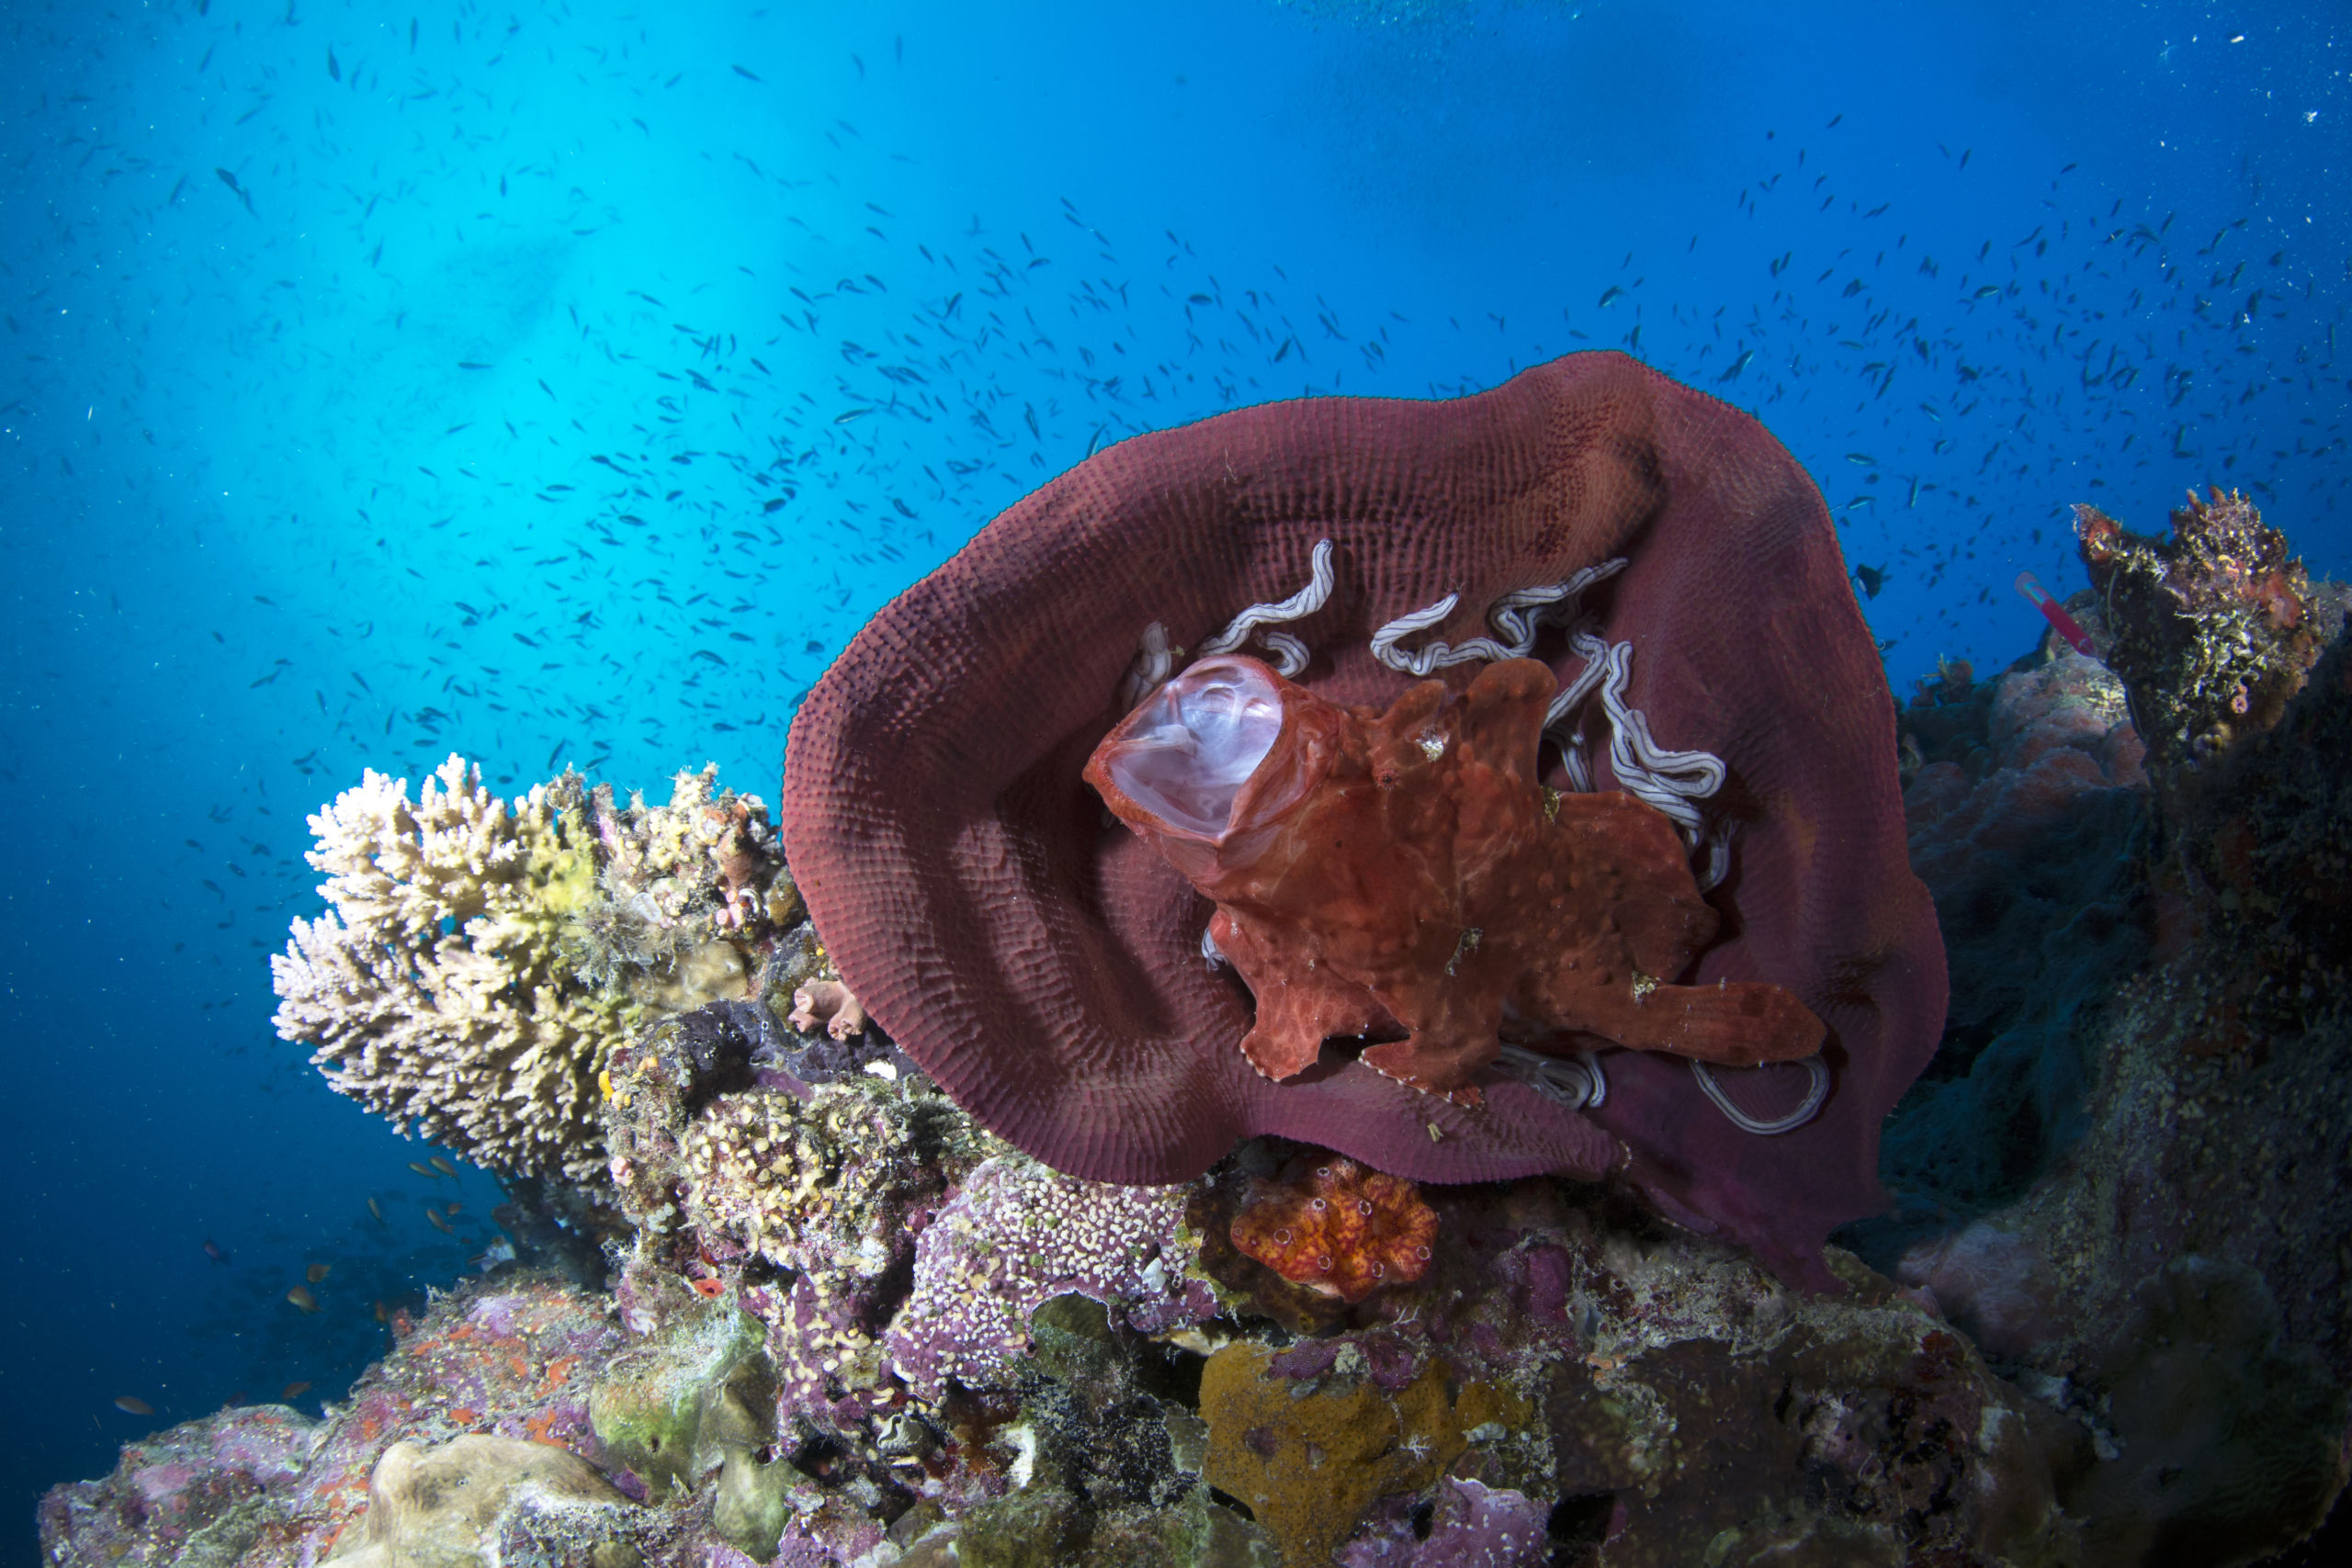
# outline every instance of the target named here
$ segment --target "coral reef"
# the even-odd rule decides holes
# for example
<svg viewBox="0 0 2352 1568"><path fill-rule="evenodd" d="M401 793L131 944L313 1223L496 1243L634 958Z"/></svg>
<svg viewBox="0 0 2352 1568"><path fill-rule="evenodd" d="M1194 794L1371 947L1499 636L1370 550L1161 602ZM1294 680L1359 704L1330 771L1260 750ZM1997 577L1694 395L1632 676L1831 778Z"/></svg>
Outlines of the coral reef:
<svg viewBox="0 0 2352 1568"><path fill-rule="evenodd" d="M888 1334L888 1353L899 1374L921 1395L936 1399L948 1377L977 1387L995 1386L1028 1348L1027 1318L1052 1297L1075 1293L1114 1308L1123 1323L1145 1333L1162 1333L1213 1315L1215 1303L1206 1287L1187 1278L1189 1248L1182 1233L1186 1196L1181 1189L1110 1186L1062 1176L1022 1156L1007 1155L983 1163L938 1213L917 1243L912 1292Z"/></svg>
<svg viewBox="0 0 2352 1568"><path fill-rule="evenodd" d="M954 558L874 616L811 691L795 716L778 818L795 874L842 979L891 1036L983 1124L1055 1168L1097 1180L1188 1180L1252 1134L1292 1135L1419 1181L1469 1181L1610 1163L1591 1123L1521 1082L1488 1084L1475 1112L1386 1081L1359 1061L1270 1082L1235 1049L1252 1022L1247 990L1203 962L1198 897L1147 844L1106 825L1078 780L1097 744L1179 649L1256 634L1320 701L1385 708L1407 684L1372 645L1398 623L1458 652L1576 582L1594 587L1591 630L1652 748L1689 748L1724 764L1707 828L1731 828L1731 874L1711 896L1726 930L1686 982L1780 985L1840 1041L1835 1089L1810 1122L1764 1139L1723 1118L1688 1063L1630 1053L1593 1119L1632 1151L1627 1175L1669 1213L1757 1246L1794 1277L1826 1285L1817 1247L1832 1226L1875 1209L1878 1126L1933 1050L1946 1001L1942 957L1927 894L1905 863L1890 694L1818 491L1753 419L1611 353L1571 355L1476 396L1430 402L1311 398L1241 410L1103 450L989 522ZM1569 746L1601 791L1630 783L1632 726L1612 724L1609 746ZM1531 637L1530 653L1566 680L1595 662L1555 625ZM1296 601L1291 630L1266 634L1258 622ZM1564 751L1544 782L1574 785Z"/></svg>
<svg viewBox="0 0 2352 1568"><path fill-rule="evenodd" d="M609 1517L630 1504L595 1468L568 1451L543 1444L488 1436L463 1436L429 1450L404 1439L387 1449L370 1475L368 1503L359 1544L334 1559L350 1568L409 1568L413 1565L480 1563L484 1568L517 1561L526 1550L578 1552L595 1568L624 1568L641 1560Z"/></svg>
<svg viewBox="0 0 2352 1568"><path fill-rule="evenodd" d="M1759 982L1675 985L1718 929L1670 818L1632 794L1546 790L1536 782L1539 745L1558 683L1547 665L1521 658L1487 666L1457 697L1435 679L1413 685L1376 717L1323 700L1250 658L1204 660L1161 687L1102 741L1083 773L1114 813L1218 906L1207 934L1255 996L1255 1021L1239 1048L1260 1073L1287 1080L1315 1065L1327 1037L1405 1031L1362 1052L1361 1061L1397 1081L1469 1100L1504 1041L1570 1051L1605 1043L1739 1066L1815 1055L1823 1024L1782 987Z"/></svg>
<svg viewBox="0 0 2352 1568"><path fill-rule="evenodd" d="M318 845L307 857L328 879L320 891L334 908L316 920L296 919L288 953L272 959L280 1036L310 1046L332 1086L406 1130L495 1168L588 1178L595 1171L596 1077L605 1047L621 1027L625 998L585 984L563 957L568 923L594 897L595 873L576 780L538 786L510 807L481 787L478 771L453 755L410 801L406 783L372 773L310 820Z"/></svg>
<svg viewBox="0 0 2352 1568"><path fill-rule="evenodd" d="M1279 1182L1255 1182L1249 1200L1230 1223L1232 1245L1291 1280L1352 1304L1385 1284L1408 1285L1420 1277L1428 1264L1436 1233L1436 1216L1411 1182L1368 1169L1347 1158L1307 1154L1296 1157Z"/></svg>
<svg viewBox="0 0 2352 1568"><path fill-rule="evenodd" d="M37 1517L44 1561L53 1563L186 1564L189 1568L230 1568L256 1543L266 1524L282 1516L287 1500L310 1462L319 1427L284 1405L233 1406L124 1445L116 1471L104 1480L59 1485L43 1497Z"/></svg>
<svg viewBox="0 0 2352 1568"><path fill-rule="evenodd" d="M2251 1265L2219 1261L2176 1268L2103 1319L2075 1319L2060 1294L2024 1295L2013 1342L2043 1353L2050 1325L2101 1324L2094 1359L2009 1384L1936 1311L1937 1293L1902 1291L1833 1248L1842 1295L1797 1294L1737 1247L1664 1227L1630 1196L1547 1177L1424 1192L1434 1220L1426 1270L1353 1302L1293 1290L1234 1246L1235 1224L1277 1170L1334 1168L1329 1153L1254 1143L1189 1187L1137 1190L1080 1182L995 1146L922 1082L872 1075L793 1090L748 1002L655 1023L625 1047L610 1116L649 1166L617 1185L624 1203L666 1192L672 1212L638 1230L610 1295L513 1265L440 1299L322 1426L283 1428L276 1468L257 1482L221 1435L257 1416L234 1411L129 1452L116 1477L53 1493L42 1516L56 1568L123 1560L164 1517L108 1500L254 1491L222 1560L270 1568L486 1529L467 1562L961 1564L1421 1564L1798 1562L2115 1563L2235 1519L2222 1495L2261 1497L2304 1517L2333 1492L2343 1402ZM755 1231L766 1188L730 1170L763 1140L794 1191L806 1159L836 1160L828 1212L804 1198ZM880 1213L915 1239L912 1264L872 1277L849 1257ZM1985 1276L2031 1267L2031 1241L1976 1249ZM434 1463L469 1478L447 1507L424 1506ZM516 1484L512 1456L527 1446L549 1484ZM908 1148L934 1150L945 1174L923 1177ZM158 1452L187 1462L158 1490Z"/></svg>
<svg viewBox="0 0 2352 1568"><path fill-rule="evenodd" d="M1387 1510L1394 1517L1394 1534L1363 1534L1351 1540L1336 1557L1342 1568L1540 1568L1552 1559L1555 1543L1548 1527L1548 1510L1516 1490L1489 1488L1476 1480L1448 1477L1436 1492L1436 1502L1425 1509Z"/></svg>
<svg viewBox="0 0 2352 1568"><path fill-rule="evenodd" d="M407 783L373 773L310 819L328 914L295 923L288 952L271 959L280 1036L308 1045L332 1085L395 1123L495 1169L594 1181L605 1159L598 1131L599 1077L613 1043L637 1021L746 990L748 964L797 908L758 801L715 790L715 770L679 774L668 807L615 808L608 785L589 793L576 773L537 787L510 805L481 787L479 771L453 754L410 800Z"/></svg>
<svg viewBox="0 0 2352 1568"><path fill-rule="evenodd" d="M1860 1225L1849 1238L1883 1265L1908 1241L2013 1199L2084 1131L2082 1102L2096 1072L2085 1032L2119 974L2135 967L2147 951L2135 848L2144 838L2148 807L2140 748L2120 680L2052 633L2042 647L1992 681L1947 685L1901 715L1901 743L1916 760L1905 791L1913 863L1933 895L1950 955L1954 991L1942 1048L1888 1122L1882 1165L1898 1202L1894 1215Z"/></svg>
<svg viewBox="0 0 2352 1568"><path fill-rule="evenodd" d="M2027 807L2013 865L1963 896L2000 917L1957 931L1953 1052L1974 1048L1966 1031L2003 1021L2014 1077L2068 1083L2068 1126L2055 1151L2020 1130L1999 1098L1953 1092L1985 1074L1996 1048L1978 1047L1968 1079L1931 1082L1889 1131L1889 1179L1915 1200L1903 1221L1857 1236L2045 1403L2065 1411L2090 1435L2096 1461L2059 1486L2091 1562L2245 1562L2283 1548L2319 1523L2344 1484L2352 1325L2346 1291L2352 1202L2340 1179L2352 1038L2343 984L2352 932L2340 895L2352 855L2352 641L2341 636L2313 662L2299 636L2340 621L2338 585L2306 582L2242 499L2218 497L2175 517L2180 539L2159 547L2087 516L2085 549L2102 593L2094 644L2113 649L2131 712L2149 727L2152 790L2083 789L2034 829ZM1934 1148L1974 1149L1999 1182L1954 1181Z"/></svg>
<svg viewBox="0 0 2352 1568"><path fill-rule="evenodd" d="M128 1445L113 1476L53 1490L40 1515L51 1568L159 1561L275 1568L329 1561L977 1568L1598 1564L1933 1563L1957 1568L2245 1563L2312 1530L2344 1488L2352 1425L2352 1221L2347 872L2352 872L2352 643L2339 638L2274 718L2199 760L2193 787L2148 788L2131 714L2188 711L2185 699L2118 679L2053 630L2036 653L1990 681L1949 667L1902 718L1911 843L1951 937L1958 990L1943 1056L1900 1105L1884 1145L1894 1213L1842 1233L1894 1277L1833 1246L1796 1269L1785 1224L1722 1213L1785 1198L1814 1224L1849 1190L1816 1171L1784 1182L1767 1165L1844 1160L1860 1145L1842 1122L1724 1145L1680 1179L1643 1173L1670 1145L1633 1136L1634 1168L1589 1183L1553 1173L1419 1189L1318 1145L1255 1135L1182 1184L1112 1186L1052 1169L995 1138L891 1041L887 1008L862 1031L827 1029L847 1010L785 1000L845 980L776 879L752 875L757 811L699 798L676 830L550 790L538 828L430 792L430 812L471 822L483 866L539 865L500 896L586 993L616 998L582 1142L604 1155L589 1180L516 1175L499 1214L524 1256L393 1319L390 1353L315 1425L281 1409L231 1410ZM1469 1167L1533 1127L1534 1089L1498 1081L1477 1109L1420 1095L1408 1126L1431 1148L1485 1140ZM416 830L411 858L367 867L379 905L425 905L473 863ZM1632 1054L1600 1113L1635 1129L1677 1104ZM1409 1092L1351 1064L1323 1077L1360 1128ZM1108 862L1113 885L1168 889L1162 867L1130 836ZM679 856L700 858L623 920L617 895ZM725 942L724 997L695 1007L696 953ZM2093 649L2123 636L2100 607L2072 607ZM1061 924L996 933L1014 944L1095 940ZM1246 1078L1162 1077L1159 1087L1273 1093ZM547 901L579 895L602 922L550 919ZM393 829L425 811L371 780ZM1042 1093L1114 1093L1078 1073Z"/></svg>
<svg viewBox="0 0 2352 1568"><path fill-rule="evenodd" d="M2075 507L2077 538L2109 631L2103 656L2130 686L2134 717L2161 790L2168 798L2243 736L2271 728L2303 684L2309 669L2343 627L2345 612L2340 593L2315 592L2301 560L2243 494L2215 490L2171 513L2172 536L2167 541L2132 534L2092 506Z"/></svg>

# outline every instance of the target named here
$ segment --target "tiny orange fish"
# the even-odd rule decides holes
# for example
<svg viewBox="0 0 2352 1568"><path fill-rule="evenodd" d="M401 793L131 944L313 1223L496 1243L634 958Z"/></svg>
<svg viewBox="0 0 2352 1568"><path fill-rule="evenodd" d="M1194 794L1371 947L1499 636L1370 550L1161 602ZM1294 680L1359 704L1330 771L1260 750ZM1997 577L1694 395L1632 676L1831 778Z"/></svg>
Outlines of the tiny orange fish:
<svg viewBox="0 0 2352 1568"><path fill-rule="evenodd" d="M325 1262L315 1262L308 1266L306 1272L306 1278L309 1283L314 1284L322 1282L328 1277L332 1270L333 1265Z"/></svg>
<svg viewBox="0 0 2352 1568"><path fill-rule="evenodd" d="M313 1293L305 1285L296 1285L288 1291L284 1299L304 1314L315 1314L322 1310L319 1303Z"/></svg>
<svg viewBox="0 0 2352 1568"><path fill-rule="evenodd" d="M373 1312L375 1320L379 1324L389 1323L390 1313L384 1302L379 1298L373 1302Z"/></svg>
<svg viewBox="0 0 2352 1568"><path fill-rule="evenodd" d="M116 1397L113 1402L117 1408L130 1415L142 1416L154 1415L153 1408L146 1402L134 1396L122 1395Z"/></svg>
<svg viewBox="0 0 2352 1568"><path fill-rule="evenodd" d="M288 1383L281 1393L281 1401L290 1401L299 1397L311 1388L312 1384L308 1381L298 1381Z"/></svg>
<svg viewBox="0 0 2352 1568"><path fill-rule="evenodd" d="M458 1169L452 1163L443 1156L436 1155L429 1157L428 1163L437 1170L444 1174L453 1178L458 1175Z"/></svg>
<svg viewBox="0 0 2352 1568"><path fill-rule="evenodd" d="M720 1280L709 1278L696 1278L690 1281L695 1290L707 1298L715 1298L722 1292L724 1286Z"/></svg>
<svg viewBox="0 0 2352 1568"><path fill-rule="evenodd" d="M447 1220L436 1210L429 1208L425 1212L429 1222L445 1234L453 1234L453 1228Z"/></svg>

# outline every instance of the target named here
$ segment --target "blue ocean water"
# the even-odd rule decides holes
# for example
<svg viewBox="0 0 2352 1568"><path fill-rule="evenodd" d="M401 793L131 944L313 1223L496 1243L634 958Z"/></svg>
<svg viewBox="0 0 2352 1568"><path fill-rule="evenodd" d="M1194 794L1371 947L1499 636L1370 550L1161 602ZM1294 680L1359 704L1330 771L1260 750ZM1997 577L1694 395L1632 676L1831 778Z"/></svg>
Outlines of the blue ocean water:
<svg viewBox="0 0 2352 1568"><path fill-rule="evenodd" d="M339 1100L272 1030L267 956L316 905L303 816L371 767L413 778L459 750L509 794L571 763L628 789L714 760L726 781L772 797L793 705L861 620L1027 490L1107 443L1245 403L1310 393L1451 397L1571 349L1617 347L1757 413L1813 472L1831 505L1898 692L1948 654L1997 668L2042 628L2012 581L2030 570L2061 596L2080 585L2065 507L2086 500L2149 532L2188 484L2245 487L2321 573L2350 571L2352 29L2340 5L1706 4L873 4L851 7L386 6L182 0L143 6L9 6L0 39L0 807L9 827L0 1135L14 1196L0 1367L0 1543L28 1562L38 1490L108 1469L118 1442L238 1397L334 1398L383 1346L373 1308L451 1281L476 1250L426 1224L424 1201L487 1212L493 1183L415 1174L427 1153ZM315 1314L285 1300L319 1262Z"/></svg>

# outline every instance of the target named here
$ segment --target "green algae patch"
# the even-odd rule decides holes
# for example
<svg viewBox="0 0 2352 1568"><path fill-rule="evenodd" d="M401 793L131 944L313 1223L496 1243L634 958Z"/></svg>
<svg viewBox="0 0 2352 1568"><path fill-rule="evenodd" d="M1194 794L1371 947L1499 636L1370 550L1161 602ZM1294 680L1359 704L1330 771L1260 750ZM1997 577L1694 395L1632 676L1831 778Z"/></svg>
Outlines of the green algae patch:
<svg viewBox="0 0 2352 1568"><path fill-rule="evenodd" d="M614 1461L640 1475L656 1499L673 1489L690 1490L704 1470L731 1447L744 1446L738 1412L743 1402L729 1386L737 1378L752 1373L762 1354L763 1331L758 1322L729 1304L713 1306L679 1321L672 1331L632 1346L616 1357L589 1392L589 1415L594 1429Z"/></svg>

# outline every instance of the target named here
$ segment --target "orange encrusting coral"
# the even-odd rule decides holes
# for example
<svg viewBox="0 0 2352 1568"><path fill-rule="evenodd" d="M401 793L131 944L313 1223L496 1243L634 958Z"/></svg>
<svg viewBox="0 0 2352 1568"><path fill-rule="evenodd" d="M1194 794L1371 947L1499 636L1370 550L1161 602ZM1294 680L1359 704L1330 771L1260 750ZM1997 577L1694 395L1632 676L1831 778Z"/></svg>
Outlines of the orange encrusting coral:
<svg viewBox="0 0 2352 1568"><path fill-rule="evenodd" d="M1291 1164L1280 1182L1257 1181L1228 1231L1235 1247L1291 1280L1353 1303L1385 1284L1411 1283L1428 1268L1437 1226L1436 1213L1421 1201L1414 1182L1370 1169L1341 1156L1309 1155Z"/></svg>
<svg viewBox="0 0 2352 1568"><path fill-rule="evenodd" d="M1363 1062L1411 1086L1475 1103L1476 1077L1508 1039L1541 1050L1569 1052L1614 1044L1740 1066L1810 1056L1824 1039L1824 1024L1786 989L1760 982L1672 985L1717 931L1718 915L1701 897L1674 828L1664 815L1624 793L1560 794L1537 782L1538 744L1557 681L1542 662L1518 659L1489 665L1458 695L1433 679L1408 688L1384 713L1338 706L1247 657L1201 660L1136 708L1096 750L1084 774L1117 815L1219 906L1208 934L1254 993L1258 1012L1241 1051L1265 1077L1288 1080L1314 1065L1327 1037L1405 1032L1363 1052Z"/></svg>

